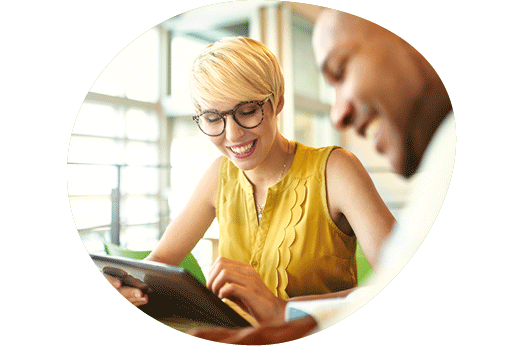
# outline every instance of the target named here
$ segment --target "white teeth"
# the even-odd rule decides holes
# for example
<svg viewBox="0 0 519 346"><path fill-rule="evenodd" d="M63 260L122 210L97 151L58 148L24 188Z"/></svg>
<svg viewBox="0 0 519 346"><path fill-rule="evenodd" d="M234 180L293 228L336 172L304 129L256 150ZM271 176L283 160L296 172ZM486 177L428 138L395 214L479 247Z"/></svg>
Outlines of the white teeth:
<svg viewBox="0 0 519 346"><path fill-rule="evenodd" d="M230 147L231 151L236 154L241 155L246 153L250 151L254 144L254 142L249 143L251 144L245 146L239 147Z"/></svg>

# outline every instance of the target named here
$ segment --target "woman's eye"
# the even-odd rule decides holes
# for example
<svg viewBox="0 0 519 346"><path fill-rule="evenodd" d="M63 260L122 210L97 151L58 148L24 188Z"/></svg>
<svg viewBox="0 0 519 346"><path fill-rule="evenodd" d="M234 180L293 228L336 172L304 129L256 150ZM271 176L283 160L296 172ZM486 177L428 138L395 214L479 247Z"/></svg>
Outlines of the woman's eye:
<svg viewBox="0 0 519 346"><path fill-rule="evenodd" d="M237 110L237 116L242 117L247 117L257 114L255 113L259 111L259 106L253 105L252 106L248 105L242 107Z"/></svg>
<svg viewBox="0 0 519 346"><path fill-rule="evenodd" d="M255 114L255 110L250 110L252 111L244 111L239 113L239 116L248 116L253 115Z"/></svg>
<svg viewBox="0 0 519 346"><path fill-rule="evenodd" d="M204 117L203 116L205 122L210 123L215 123L222 120L222 118L216 114L205 114Z"/></svg>

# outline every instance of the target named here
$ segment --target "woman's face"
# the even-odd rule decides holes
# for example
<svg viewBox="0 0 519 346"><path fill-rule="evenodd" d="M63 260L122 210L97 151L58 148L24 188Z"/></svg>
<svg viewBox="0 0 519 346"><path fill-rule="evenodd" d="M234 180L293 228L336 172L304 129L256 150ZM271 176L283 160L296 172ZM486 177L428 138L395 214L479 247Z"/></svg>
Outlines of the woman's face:
<svg viewBox="0 0 519 346"><path fill-rule="evenodd" d="M224 132L220 135L215 137L208 136L210 140L220 151L223 155L229 159L240 169L245 171L253 169L259 166L269 155L273 143L278 131L277 124L277 114L273 113L272 103L269 101L263 105L264 118L260 125L251 129L242 128L229 113L226 117L226 124ZM207 103L207 109L215 109L221 112L229 111L242 101L252 101L250 100L231 100L224 102L211 102Z"/></svg>

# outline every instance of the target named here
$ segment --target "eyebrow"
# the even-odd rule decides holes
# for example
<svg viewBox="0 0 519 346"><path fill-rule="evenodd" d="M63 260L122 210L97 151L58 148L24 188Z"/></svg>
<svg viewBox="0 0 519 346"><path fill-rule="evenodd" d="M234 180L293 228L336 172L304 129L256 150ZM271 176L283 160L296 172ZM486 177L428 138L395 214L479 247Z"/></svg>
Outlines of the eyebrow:
<svg viewBox="0 0 519 346"><path fill-rule="evenodd" d="M233 107L225 111L222 111L215 108L210 108L203 110L200 111L199 114L207 113L209 112L226 113L230 112L236 108L242 103L245 101L241 101L241 102L236 103Z"/></svg>
<svg viewBox="0 0 519 346"><path fill-rule="evenodd" d="M340 52L339 48L334 50L330 51L323 61L319 66L320 70L324 77L326 77L332 74L334 74L333 73L330 67L330 62L337 57Z"/></svg>
<svg viewBox="0 0 519 346"><path fill-rule="evenodd" d="M237 103L231 108L225 111L221 111L217 109L210 109L204 110L198 113L198 115L200 115L204 113L213 112L221 114L226 114L230 113L235 110L240 106L245 104L250 103L256 102L261 103L264 105L273 94L271 93L263 100L256 100L242 101Z"/></svg>
<svg viewBox="0 0 519 346"><path fill-rule="evenodd" d="M347 51L346 55L350 56L358 50L360 46L357 42L344 42L337 46L328 53L323 61L319 67L322 73L330 72L329 65L331 60L335 59L342 52Z"/></svg>
<svg viewBox="0 0 519 346"><path fill-rule="evenodd" d="M336 56L335 50L328 53L328 54L323 61L319 66L320 71L324 74L327 70L328 72L329 61Z"/></svg>

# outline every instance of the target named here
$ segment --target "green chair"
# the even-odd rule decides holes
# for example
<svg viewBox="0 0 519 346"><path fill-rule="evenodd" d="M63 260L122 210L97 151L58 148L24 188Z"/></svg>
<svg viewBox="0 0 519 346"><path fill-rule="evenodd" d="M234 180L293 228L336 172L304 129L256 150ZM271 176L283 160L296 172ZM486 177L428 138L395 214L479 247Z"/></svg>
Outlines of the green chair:
<svg viewBox="0 0 519 346"><path fill-rule="evenodd" d="M357 269L357 280L358 286L363 285L373 272L372 268L363 254L363 253L357 241L356 257Z"/></svg>
<svg viewBox="0 0 519 346"><path fill-rule="evenodd" d="M144 251L130 250L120 246L108 242L104 242L105 252L109 255L122 257L134 259L138 260L142 260L148 256L151 252L151 250ZM206 284L206 279L197 261L191 252L182 262L179 266L186 270L205 286Z"/></svg>

